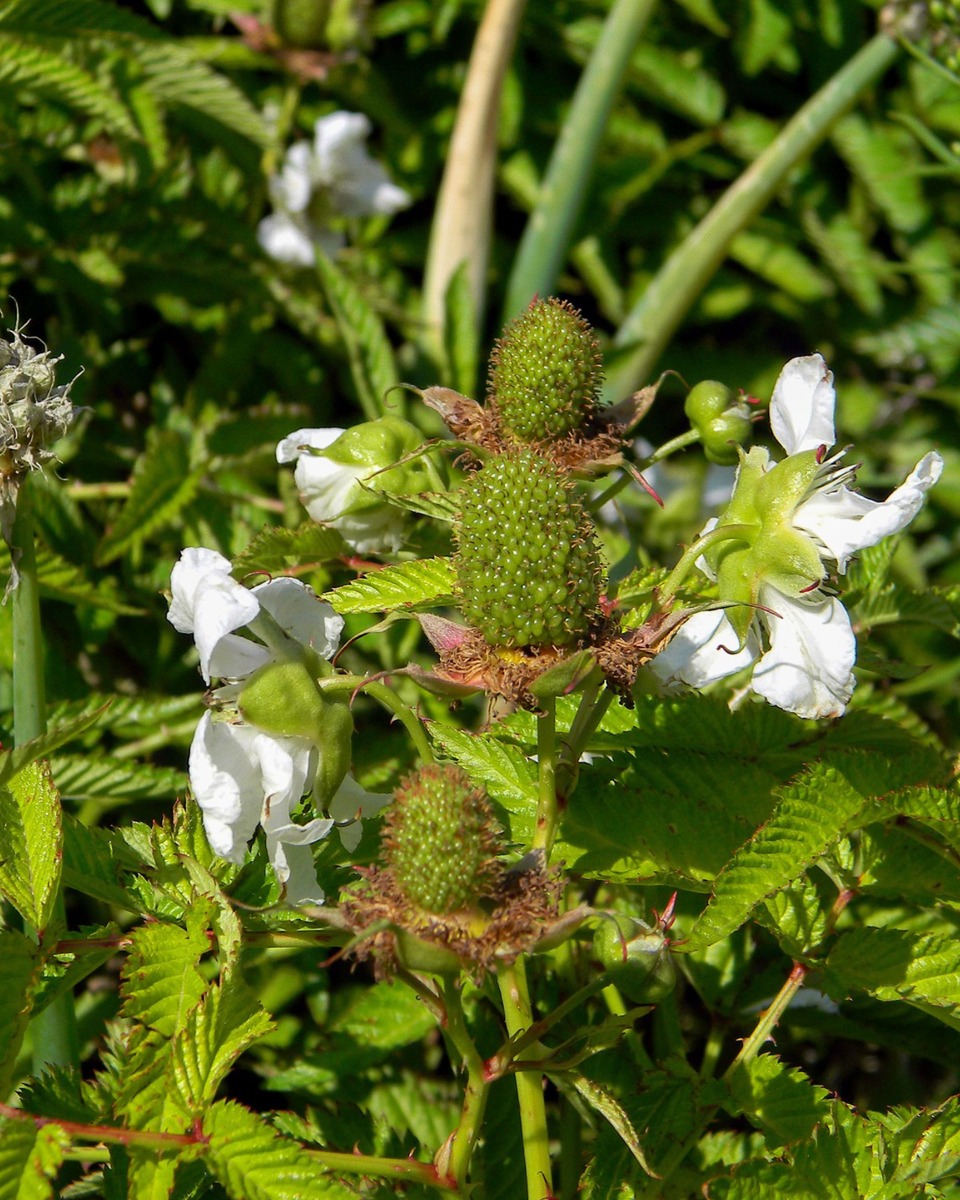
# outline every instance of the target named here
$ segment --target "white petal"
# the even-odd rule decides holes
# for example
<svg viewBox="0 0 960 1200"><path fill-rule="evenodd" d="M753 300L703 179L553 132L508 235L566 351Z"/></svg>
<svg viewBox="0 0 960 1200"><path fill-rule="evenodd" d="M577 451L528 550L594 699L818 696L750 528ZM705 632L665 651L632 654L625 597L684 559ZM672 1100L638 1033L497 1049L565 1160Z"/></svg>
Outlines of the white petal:
<svg viewBox="0 0 960 1200"><path fill-rule="evenodd" d="M259 604L251 592L232 579L229 573L230 562L214 551L191 548L184 551L171 576L173 598L167 617L179 632L193 633L200 659L201 674L208 684L212 676L211 661L221 639L254 619L259 611Z"/></svg>
<svg viewBox="0 0 960 1200"><path fill-rule="evenodd" d="M324 892L317 879L313 856L309 845L296 845L285 843L277 845L275 856L270 857L278 878L286 884L285 901L288 905L295 906L305 904L322 904L324 900Z"/></svg>
<svg viewBox="0 0 960 1200"><path fill-rule="evenodd" d="M267 216L259 222L257 232L258 242L265 252L276 261L292 265L306 267L313 266L316 259L316 252L314 242L309 225L304 219L297 220L287 212L277 212Z"/></svg>
<svg viewBox="0 0 960 1200"><path fill-rule="evenodd" d="M341 428L324 428L320 429L298 429L280 441L276 450L277 463L285 463L296 462L304 452L304 447L309 447L315 449L326 449L346 431Z"/></svg>
<svg viewBox="0 0 960 1200"><path fill-rule="evenodd" d="M770 636L770 647L754 669L751 688L771 704L806 718L829 718L841 715L855 688L853 669L856 658L856 642L847 612L836 598L817 599L789 598L769 588L763 588L759 601L779 615L762 614Z"/></svg>
<svg viewBox="0 0 960 1200"><path fill-rule="evenodd" d="M242 863L249 842L259 823L263 797L260 776L252 749L255 731L245 726L213 721L210 712L202 717L195 733L189 756L189 775L193 794L203 813L204 828L212 849L222 857L236 863Z"/></svg>
<svg viewBox="0 0 960 1200"><path fill-rule="evenodd" d="M211 549L190 547L183 550L171 573L171 591L172 595L167 618L179 633L193 633L194 615L197 591L205 581L216 577L229 579L232 565L224 556Z"/></svg>
<svg viewBox="0 0 960 1200"><path fill-rule="evenodd" d="M321 601L312 590L298 580L286 577L281 577L256 586L252 590L260 604L290 637L313 649L324 658L330 659L337 650L344 621L328 603Z"/></svg>
<svg viewBox="0 0 960 1200"><path fill-rule="evenodd" d="M664 650L650 662L649 669L668 686L681 684L701 688L735 673L753 662L757 654L757 643L752 631L748 636L746 646L737 651L738 637L724 612L718 609L696 614L686 621Z"/></svg>
<svg viewBox="0 0 960 1200"><path fill-rule="evenodd" d="M312 518L321 523L328 523L340 516L356 502L370 499L359 485L360 480L371 473L371 468L364 466L346 466L318 456L302 455L297 462L294 478L299 491L301 500Z"/></svg>
<svg viewBox="0 0 960 1200"><path fill-rule="evenodd" d="M348 772L328 806L331 817L339 823L353 820L353 824L340 827L339 832L343 846L350 852L356 849L361 839L362 829L360 818L373 816L394 799L392 793L384 794L369 793L359 785L352 775Z"/></svg>
<svg viewBox="0 0 960 1200"><path fill-rule="evenodd" d="M407 523L403 512L385 505L381 508L343 516L328 522L341 533L347 543L360 554L371 553L395 552L403 546L406 537Z"/></svg>
<svg viewBox="0 0 960 1200"><path fill-rule="evenodd" d="M260 643L232 633L228 633L217 641L210 656L208 667L211 677L235 681L245 679L260 667L266 665L273 657L270 651Z"/></svg>
<svg viewBox="0 0 960 1200"><path fill-rule="evenodd" d="M292 144L287 150L280 175L272 177L269 184L270 194L275 205L291 213L303 213L308 206L315 181L314 177L315 171L312 147L308 142L302 140Z"/></svg>
<svg viewBox="0 0 960 1200"><path fill-rule="evenodd" d="M783 368L773 391L769 412L771 429L779 442L789 455L823 446L831 447L835 441L834 413L836 398L832 375L819 353L810 356L791 359Z"/></svg>
<svg viewBox="0 0 960 1200"><path fill-rule="evenodd" d="M839 572L844 572L851 556L858 551L877 544L884 538L902 530L913 520L922 505L925 492L938 481L943 468L943 458L936 452L930 452L922 458L906 480L884 502L876 502L844 488L819 493L798 507L793 519L796 526L814 535L836 561Z"/></svg>
<svg viewBox="0 0 960 1200"><path fill-rule="evenodd" d="M316 120L314 131L314 155L318 180L329 185L345 163L353 162L358 154L365 155L364 142L371 131L371 124L366 115L339 111Z"/></svg>

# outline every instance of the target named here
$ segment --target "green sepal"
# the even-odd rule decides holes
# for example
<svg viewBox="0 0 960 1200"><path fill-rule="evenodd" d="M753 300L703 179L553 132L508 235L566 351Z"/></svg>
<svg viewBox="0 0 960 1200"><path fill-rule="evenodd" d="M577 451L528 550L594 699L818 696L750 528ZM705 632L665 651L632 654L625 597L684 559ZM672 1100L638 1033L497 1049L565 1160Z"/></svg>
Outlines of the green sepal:
<svg viewBox="0 0 960 1200"><path fill-rule="evenodd" d="M652 928L642 921L622 914L607 913L594 934L593 950L596 957L616 987L629 999L637 1003L657 1003L673 991L677 976L676 966L670 953L667 939L659 928Z"/></svg>

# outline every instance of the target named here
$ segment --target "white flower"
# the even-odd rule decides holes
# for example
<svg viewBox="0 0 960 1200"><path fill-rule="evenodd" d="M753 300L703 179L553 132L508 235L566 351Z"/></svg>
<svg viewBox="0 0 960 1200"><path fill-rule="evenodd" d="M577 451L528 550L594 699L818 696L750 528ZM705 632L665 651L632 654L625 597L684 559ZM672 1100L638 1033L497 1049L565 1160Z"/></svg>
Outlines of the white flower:
<svg viewBox="0 0 960 1200"><path fill-rule="evenodd" d="M291 813L314 783L321 751L305 738L275 736L237 718L219 717L207 712L199 722L189 754L189 774L193 793L202 810L205 833L215 853L239 864L259 825L265 832L269 858L290 904L322 901L323 893L317 882L310 845L326 836L336 824L376 812L390 797L369 796L349 775L331 801L331 816L297 823ZM181 632L193 634L200 656L202 673L207 684L214 676L236 683L275 659L274 652L262 643L236 633L266 612L284 634L330 659L337 647L344 620L299 581L283 577L247 589L231 578L231 562L212 549L187 548L172 571L169 621ZM349 823L340 836L349 850L359 842L360 827ZM225 688L216 694L221 701L237 689Z"/></svg>
<svg viewBox="0 0 960 1200"><path fill-rule="evenodd" d="M365 142L371 131L370 121L362 114L336 112L315 122L313 144L301 139L288 148L281 171L269 181L270 195L276 211L261 221L257 231L260 244L269 255L279 261L302 266L314 265L317 247L331 256L344 244L343 234L329 226L331 218L393 214L411 203L409 195L391 181L384 167L368 156Z"/></svg>
<svg viewBox="0 0 960 1200"><path fill-rule="evenodd" d="M312 648L324 658L330 658L338 646L344 620L327 604L318 600L312 591L299 581L284 576L247 589L231 578L231 562L216 551L201 548L186 548L171 573L171 600L167 618L179 632L193 634L199 655L201 674L208 685L213 677L232 680L243 679L274 658L267 647L233 632L253 622L264 609L288 636Z"/></svg>
<svg viewBox="0 0 960 1200"><path fill-rule="evenodd" d="M924 456L905 481L885 502L872 501L849 489L857 468L843 465L843 452L824 458L835 439L833 376L819 354L788 361L776 384L770 406L771 429L789 457L776 463L758 446L742 457L731 503L720 520L707 523L705 535L732 526L730 539L709 544L698 564L717 581L720 598L739 607L692 616L650 668L666 683L702 687L755 662L750 688L773 704L807 718L840 716L855 687L856 642L848 614L839 600L822 587L828 574L843 574L852 555L905 528L919 511L926 491L938 480L944 463L936 451Z"/></svg>
<svg viewBox="0 0 960 1200"><path fill-rule="evenodd" d="M347 434L346 441L355 441L364 426L358 426L349 432L339 428L299 429L284 439L277 445L276 456L279 463L296 462L294 477L303 505L313 520L337 529L358 553L395 552L403 543L407 521L404 513L385 502L362 485L383 473L383 468L393 462L361 461L345 461L368 456L357 455L343 443L333 448ZM332 454L313 453L330 449Z"/></svg>

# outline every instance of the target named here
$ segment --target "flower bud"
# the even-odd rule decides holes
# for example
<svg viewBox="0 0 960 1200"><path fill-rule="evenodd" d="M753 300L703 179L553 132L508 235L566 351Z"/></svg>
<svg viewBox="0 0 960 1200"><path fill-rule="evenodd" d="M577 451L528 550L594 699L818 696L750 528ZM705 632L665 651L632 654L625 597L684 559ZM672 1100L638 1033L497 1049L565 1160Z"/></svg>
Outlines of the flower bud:
<svg viewBox="0 0 960 1200"><path fill-rule="evenodd" d="M673 991L677 975L676 967L669 949L668 940L660 928L652 928L642 921L620 914L606 914L595 932L593 945L594 953L614 984L623 994L636 1003L657 1003Z"/></svg>
<svg viewBox="0 0 960 1200"><path fill-rule="evenodd" d="M274 662L259 668L242 687L237 708L245 721L272 736L303 738L319 752L319 763L313 792L322 807L330 801L345 777L351 762L353 719L347 702L342 699L330 699L322 694L307 666L300 662Z"/></svg>
<svg viewBox="0 0 960 1200"><path fill-rule="evenodd" d="M694 386L687 395L684 405L684 411L694 429L698 432L707 460L720 465L735 465L739 459L738 447L749 440L752 427L748 408L744 402L738 401L730 388L717 380L705 380Z"/></svg>
<svg viewBox="0 0 960 1200"><path fill-rule="evenodd" d="M331 6L330 0L274 0L272 19L273 26L279 36L286 45L304 49L320 49L326 46L325 34Z"/></svg>
<svg viewBox="0 0 960 1200"><path fill-rule="evenodd" d="M411 457L423 445L423 436L415 426L398 417L388 416L360 424L345 431L302 429L286 437L277 448L278 462L296 461L295 479L303 502L312 519L337 528L358 551L397 550L402 543L406 513L390 505L385 496L446 490L445 470L424 454Z"/></svg>

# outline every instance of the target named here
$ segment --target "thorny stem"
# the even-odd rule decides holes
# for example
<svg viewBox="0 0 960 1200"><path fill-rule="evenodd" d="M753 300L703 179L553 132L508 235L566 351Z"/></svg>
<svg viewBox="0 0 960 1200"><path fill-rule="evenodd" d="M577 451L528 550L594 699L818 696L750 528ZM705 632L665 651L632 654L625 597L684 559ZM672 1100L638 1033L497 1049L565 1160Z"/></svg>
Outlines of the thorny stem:
<svg viewBox="0 0 960 1200"><path fill-rule="evenodd" d="M537 1072L518 1071L516 1079L524 1151L527 1194L527 1200L543 1200L553 1194L546 1113L541 1073ZM530 1028L533 1023L524 959L519 957L513 964L500 966L498 980L508 1034L512 1037L522 1034Z"/></svg>
<svg viewBox="0 0 960 1200"><path fill-rule="evenodd" d="M555 838L559 814L557 799L557 782L556 707L555 698L551 697L542 702L543 713L538 718L539 795L535 829L532 848L544 850L545 861L548 862Z"/></svg>
<svg viewBox="0 0 960 1200"><path fill-rule="evenodd" d="M19 582L13 594L13 655L14 743L19 746L46 732L46 705L43 662L43 643L34 537L30 480L28 475L20 486L10 546L11 560L19 571ZM31 1021L34 1069L38 1074L47 1066L77 1066L80 1060L80 1046L72 993L68 990L53 1001ZM52 929L65 927L66 917L62 890L58 886L48 923ZM41 934L28 929L39 943Z"/></svg>
<svg viewBox="0 0 960 1200"><path fill-rule="evenodd" d="M459 1192L459 1187L452 1178L441 1175L433 1164L424 1163L411 1159L394 1159L348 1153L318 1150L310 1147L303 1147L304 1152L315 1162L330 1171L380 1178L394 1179L415 1183L441 1191L455 1194Z"/></svg>
<svg viewBox="0 0 960 1200"><path fill-rule="evenodd" d="M767 1009L762 1013L754 1029L744 1042L739 1052L721 1077L723 1082L729 1083L741 1069L755 1059L763 1046L772 1036L773 1030L803 985L810 969L808 965L795 961L784 983ZM662 1195L664 1183L680 1165L701 1136L717 1109L715 1104L702 1110L688 1137L678 1144L657 1167L656 1191L645 1188L637 1192L637 1200L655 1200ZM856 893L844 888L839 893L825 922L824 939L831 934L840 915Z"/></svg>
<svg viewBox="0 0 960 1200"><path fill-rule="evenodd" d="M464 1019L460 991L453 979L444 982L443 992L446 1009L445 1031L462 1059L467 1072L467 1080L460 1120L453 1139L449 1162L449 1173L460 1187L465 1184L472 1154L478 1140L489 1091L489 1082L485 1076L484 1064L468 1031Z"/></svg>
<svg viewBox="0 0 960 1200"><path fill-rule="evenodd" d="M204 1143L207 1139L202 1135L155 1132L81 1123L36 1115L0 1102L0 1117L15 1120L32 1122L38 1129L48 1125L54 1125L64 1130L75 1138L120 1145L131 1145L173 1150Z"/></svg>

